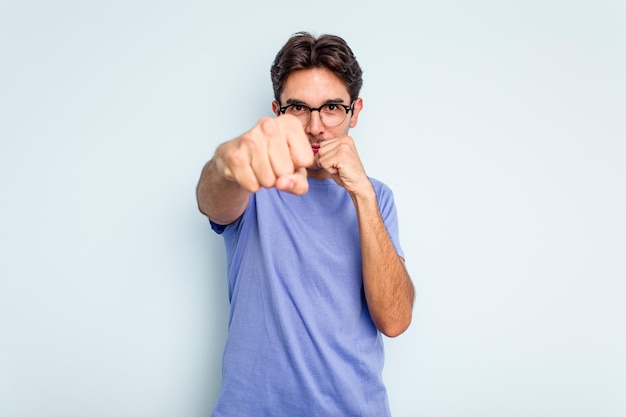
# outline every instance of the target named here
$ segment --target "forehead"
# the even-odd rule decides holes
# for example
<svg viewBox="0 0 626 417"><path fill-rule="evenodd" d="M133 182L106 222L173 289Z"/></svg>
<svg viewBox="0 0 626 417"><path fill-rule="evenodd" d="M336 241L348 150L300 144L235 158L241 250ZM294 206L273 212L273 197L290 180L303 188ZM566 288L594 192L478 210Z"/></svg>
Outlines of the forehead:
<svg viewBox="0 0 626 417"><path fill-rule="evenodd" d="M285 102L288 100L300 100L305 103L311 105L323 104L329 100L334 100L341 97L347 103L350 99L348 91L342 80L332 72L325 68L314 68L295 71L288 76L285 82L281 96L281 102Z"/></svg>

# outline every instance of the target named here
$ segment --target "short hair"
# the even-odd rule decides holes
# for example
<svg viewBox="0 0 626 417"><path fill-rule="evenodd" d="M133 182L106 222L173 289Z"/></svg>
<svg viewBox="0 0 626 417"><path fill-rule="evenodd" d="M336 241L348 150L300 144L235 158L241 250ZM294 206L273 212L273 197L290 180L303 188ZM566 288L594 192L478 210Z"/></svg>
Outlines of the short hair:
<svg viewBox="0 0 626 417"><path fill-rule="evenodd" d="M349 92L350 100L354 101L359 95L362 84L362 71L351 49L343 38L335 35L324 34L317 38L307 32L294 33L277 54L271 68L271 77L275 98L278 102L284 86L284 82L291 73L298 70L317 68L327 68L341 79Z"/></svg>

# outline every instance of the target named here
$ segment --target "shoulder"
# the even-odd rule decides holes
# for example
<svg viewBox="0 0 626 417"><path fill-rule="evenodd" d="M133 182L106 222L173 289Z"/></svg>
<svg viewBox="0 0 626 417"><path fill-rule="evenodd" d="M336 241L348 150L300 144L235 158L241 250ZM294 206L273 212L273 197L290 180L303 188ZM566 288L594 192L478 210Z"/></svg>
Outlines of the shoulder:
<svg viewBox="0 0 626 417"><path fill-rule="evenodd" d="M369 179L376 192L376 193L379 197L388 195L392 197L393 193L390 187L385 183L380 180L377 179L372 177L369 177Z"/></svg>

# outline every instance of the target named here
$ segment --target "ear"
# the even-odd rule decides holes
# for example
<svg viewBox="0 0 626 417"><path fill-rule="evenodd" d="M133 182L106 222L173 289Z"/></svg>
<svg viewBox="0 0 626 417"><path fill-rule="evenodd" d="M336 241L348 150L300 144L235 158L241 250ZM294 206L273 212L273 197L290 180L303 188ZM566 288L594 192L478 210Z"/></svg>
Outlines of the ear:
<svg viewBox="0 0 626 417"><path fill-rule="evenodd" d="M277 116L279 116L279 104L275 99L272 103L272 112Z"/></svg>
<svg viewBox="0 0 626 417"><path fill-rule="evenodd" d="M356 127L356 126L358 122L358 118L359 114L363 107L363 102L362 98L358 98L354 101L352 113L349 126L352 128Z"/></svg>

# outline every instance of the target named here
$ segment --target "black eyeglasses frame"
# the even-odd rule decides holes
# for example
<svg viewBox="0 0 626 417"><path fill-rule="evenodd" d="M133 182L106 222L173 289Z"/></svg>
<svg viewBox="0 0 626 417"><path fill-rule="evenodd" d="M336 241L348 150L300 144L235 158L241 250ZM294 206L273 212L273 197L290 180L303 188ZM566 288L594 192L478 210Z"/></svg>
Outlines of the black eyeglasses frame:
<svg viewBox="0 0 626 417"><path fill-rule="evenodd" d="M310 121L310 116L314 110L321 114L321 109L326 106L333 105L343 107L346 112L346 117L349 111L353 113L354 109L354 100L350 105L346 105L339 103L326 103L316 108L311 107L303 103L293 103L286 106L280 107L280 103L278 102L279 106L278 108L279 114L285 114L286 110L291 107L297 106L306 107L309 111L309 118L307 122L308 124ZM321 117L322 123L326 124L323 122L323 118Z"/></svg>

